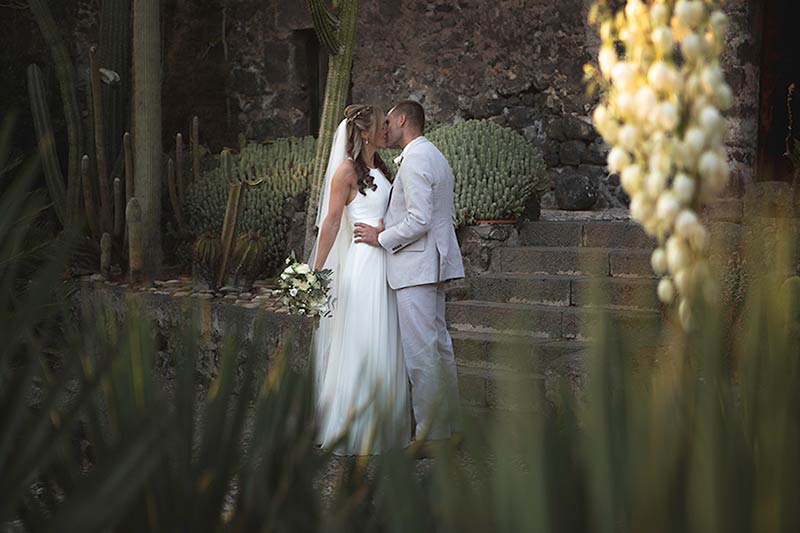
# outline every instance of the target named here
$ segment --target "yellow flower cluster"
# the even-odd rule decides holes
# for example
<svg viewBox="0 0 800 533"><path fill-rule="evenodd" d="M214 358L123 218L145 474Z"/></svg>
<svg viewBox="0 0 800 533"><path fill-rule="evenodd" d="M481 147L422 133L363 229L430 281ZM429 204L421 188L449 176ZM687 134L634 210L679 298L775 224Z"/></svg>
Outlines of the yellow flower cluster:
<svg viewBox="0 0 800 533"><path fill-rule="evenodd" d="M627 0L624 10L614 12L601 1L593 9L593 17L599 24L602 43L599 53L597 79L605 89L603 101L596 107L593 116L594 126L612 148L608 157L609 170L620 174L621 184L631 198L630 216L660 243L652 256L652 268L662 278L658 286L658 296L664 304L677 303L681 322L686 329L692 324L690 297L699 294L710 300L717 293L707 263L708 232L696 215L703 205L723 191L729 180L730 171L724 146L726 126L722 115L733 103L733 92L725 82L720 63L729 19L714 0Z"/></svg>

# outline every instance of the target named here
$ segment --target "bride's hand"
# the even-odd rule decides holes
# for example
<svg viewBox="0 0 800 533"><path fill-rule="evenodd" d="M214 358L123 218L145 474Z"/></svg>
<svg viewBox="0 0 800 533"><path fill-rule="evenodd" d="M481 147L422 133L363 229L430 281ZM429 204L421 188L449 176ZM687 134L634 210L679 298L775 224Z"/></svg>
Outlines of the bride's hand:
<svg viewBox="0 0 800 533"><path fill-rule="evenodd" d="M354 224L354 235L356 243L363 243L380 248L380 244L378 240L378 236L384 229L383 219L380 219L377 227L371 226L367 224L359 222Z"/></svg>

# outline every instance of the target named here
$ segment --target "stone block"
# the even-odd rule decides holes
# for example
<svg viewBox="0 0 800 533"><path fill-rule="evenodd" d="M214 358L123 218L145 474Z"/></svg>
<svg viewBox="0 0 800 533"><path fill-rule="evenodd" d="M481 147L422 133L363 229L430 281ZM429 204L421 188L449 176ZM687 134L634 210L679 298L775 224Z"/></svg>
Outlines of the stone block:
<svg viewBox="0 0 800 533"><path fill-rule="evenodd" d="M563 127L564 137L569 140L574 140L591 141L595 139L597 135L592 124L588 121L575 116L567 115L563 120Z"/></svg>
<svg viewBox="0 0 800 533"><path fill-rule="evenodd" d="M625 249L615 249L609 251L610 274L614 277L628 278L632 277L639 278L655 278L650 261L651 259L651 251L647 250Z"/></svg>
<svg viewBox="0 0 800 533"><path fill-rule="evenodd" d="M490 266L491 272L501 272L572 276L576 275L609 276L608 254L607 250L575 247L510 247L495 249Z"/></svg>
<svg viewBox="0 0 800 533"><path fill-rule="evenodd" d="M577 279L572 281L571 304L580 307L589 306L606 305L614 307L656 310L660 308L656 292L657 280L608 278L597 278L595 279Z"/></svg>
<svg viewBox="0 0 800 533"><path fill-rule="evenodd" d="M655 241L647 235L639 225L633 222L591 222L585 224L584 233L584 245L590 247L617 248L628 248L651 249L655 248Z"/></svg>
<svg viewBox="0 0 800 533"><path fill-rule="evenodd" d="M743 214L743 204L741 200L737 199L723 199L709 203L703 211L702 216L703 220L711 221L728 222L737 224L742 222Z"/></svg>
<svg viewBox="0 0 800 533"><path fill-rule="evenodd" d="M483 301L496 302L541 304L558 305L566 306L570 304L571 284L568 278L555 276L541 275L521 275L488 273L482 275L470 277L467 281L469 287L468 291L472 299Z"/></svg>
<svg viewBox="0 0 800 533"><path fill-rule="evenodd" d="M576 166L582 162L586 151L586 146L585 142L578 140L569 140L561 143L559 147L559 159L561 163L565 165Z"/></svg>
<svg viewBox="0 0 800 533"><path fill-rule="evenodd" d="M520 242L525 245L532 246L580 246L582 242L582 224L577 222L547 221L542 220L535 222L528 222L523 224L520 228Z"/></svg>
<svg viewBox="0 0 800 533"><path fill-rule="evenodd" d="M793 216L793 188L791 183L774 181L752 182L747 188L744 199L744 215L748 218L754 217L775 218L788 218Z"/></svg>
<svg viewBox="0 0 800 533"><path fill-rule="evenodd" d="M589 177L576 173L569 173L562 176L555 184L555 191L556 203L560 209L572 211L579 210L587 210L592 208L597 201L598 196L597 189Z"/></svg>

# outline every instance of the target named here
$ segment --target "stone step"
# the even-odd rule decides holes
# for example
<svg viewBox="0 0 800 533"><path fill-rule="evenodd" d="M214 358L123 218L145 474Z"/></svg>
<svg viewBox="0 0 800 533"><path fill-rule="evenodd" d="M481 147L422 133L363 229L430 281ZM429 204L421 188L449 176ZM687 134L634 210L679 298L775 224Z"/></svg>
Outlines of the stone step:
<svg viewBox="0 0 800 533"><path fill-rule="evenodd" d="M657 283L655 279L638 278L582 277L540 274L500 273L490 272L466 278L460 299L467 299L491 302L541 304L563 306L579 306L605 305L615 308L646 309L659 309L659 304L656 294Z"/></svg>
<svg viewBox="0 0 800 533"><path fill-rule="evenodd" d="M482 408L508 410L527 410L542 404L544 389L544 378L541 374L524 373L495 369L478 368L464 365L457 366L460 399L462 407L467 409Z"/></svg>
<svg viewBox="0 0 800 533"><path fill-rule="evenodd" d="M637 223L629 221L603 221L599 220L577 221L564 221L538 220L524 223L519 230L520 244L529 246L566 247L578 246L583 247L650 249L655 247L655 241L649 237Z"/></svg>
<svg viewBox="0 0 800 533"><path fill-rule="evenodd" d="M650 263L651 250L585 247L571 246L566 247L522 246L520 247L499 247L493 250L489 270L496 272L584 276L603 276L654 278Z"/></svg>
<svg viewBox="0 0 800 533"><path fill-rule="evenodd" d="M629 336L643 341L658 338L660 331L661 315L659 311L611 309L512 303L496 303L471 300L464 301L452 301L447 304L447 322L451 331L457 331L525 335L536 338L551 339L574 339L585 340L592 336L596 320L604 313L608 313L619 328Z"/></svg>
<svg viewBox="0 0 800 533"><path fill-rule="evenodd" d="M503 335L476 332L452 331L451 335L458 364L472 367L541 374L547 369L551 362L565 355L588 349L590 345L587 341L539 339L524 335Z"/></svg>

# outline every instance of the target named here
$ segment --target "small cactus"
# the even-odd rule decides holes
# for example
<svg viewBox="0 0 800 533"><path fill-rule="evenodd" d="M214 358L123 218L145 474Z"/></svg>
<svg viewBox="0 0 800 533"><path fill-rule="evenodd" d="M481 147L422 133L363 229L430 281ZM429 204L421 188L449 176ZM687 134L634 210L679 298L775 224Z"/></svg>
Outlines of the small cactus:
<svg viewBox="0 0 800 533"><path fill-rule="evenodd" d="M111 234L103 233L100 242L101 255L100 256L100 273L104 278L109 279L110 277L111 266L112 244Z"/></svg>
<svg viewBox="0 0 800 533"><path fill-rule="evenodd" d="M262 236L260 231L254 232L244 232L239 235L232 251L230 272L227 284L236 287L242 291L250 291L254 283L263 272L266 265L265 257L266 239Z"/></svg>
<svg viewBox="0 0 800 533"><path fill-rule="evenodd" d="M217 286L217 273L219 268L222 255L222 247L220 239L214 233L205 233L196 239L193 247L192 260L192 284L194 290L216 290Z"/></svg>
<svg viewBox="0 0 800 533"><path fill-rule="evenodd" d="M98 224L93 197L90 170L90 160L88 155L84 155L81 160L81 172L83 191L84 205L87 224L92 235L100 236L100 228Z"/></svg>

